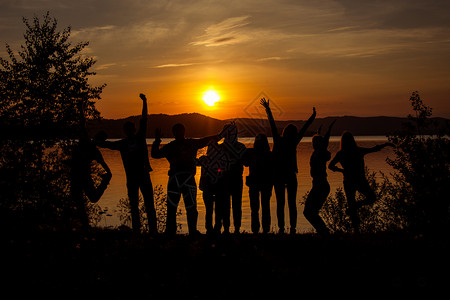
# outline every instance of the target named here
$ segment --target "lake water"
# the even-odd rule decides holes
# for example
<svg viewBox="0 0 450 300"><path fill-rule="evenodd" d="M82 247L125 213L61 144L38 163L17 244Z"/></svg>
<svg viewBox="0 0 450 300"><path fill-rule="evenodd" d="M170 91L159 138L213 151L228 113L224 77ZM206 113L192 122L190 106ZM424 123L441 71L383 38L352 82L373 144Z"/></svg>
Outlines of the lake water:
<svg viewBox="0 0 450 300"><path fill-rule="evenodd" d="M117 211L117 206L120 199L127 197L126 180L125 173L119 152L107 149L100 149L106 162L109 166L113 175L111 182L104 194L98 203L102 209L106 209L111 216L105 216L98 226L116 226L121 225ZM313 150L312 148L311 137L305 137L300 143L297 150L298 167L299 171L297 175L298 181L297 203L301 202L306 192L311 189L312 181L310 174L309 160ZM387 157L394 157L392 148L388 147L378 152L366 155L365 158L366 166L372 171L381 171L385 174L389 174L394 170L386 162ZM150 157L150 163L153 169L151 176L153 186L162 185L165 192L168 179L167 173L169 168L169 164L166 159L154 159ZM250 206L248 194L248 188L244 183L242 205L242 219L241 232L251 232L250 221ZM198 230L203 233L206 231L204 227L205 209L202 196L202 191L198 189L197 197L198 215ZM386 142L386 137L382 136L355 137L359 146L364 147L371 147L377 144ZM303 216L303 205L297 204L298 215L297 232L312 232L313 228ZM335 192L338 187L342 187L342 174L328 170L328 178L331 188L331 195ZM271 201L271 227L273 232L277 232L276 205L275 195L273 190ZM186 216L184 208L184 203L181 199L179 208L181 208L183 215L178 217L177 222L182 224L182 228L181 233L187 233L187 229ZM331 137L328 149L334 157L339 148L340 136ZM249 147L253 147L254 138L239 138L239 141ZM285 214L287 229L289 232L289 216L286 202ZM197 167L196 181L198 186L200 176L200 167ZM198 157L206 153L206 147L198 151ZM147 143L150 147L154 139L147 139ZM244 168L244 180L248 173L248 168ZM172 139L163 139L163 144L168 142ZM233 225L231 225L230 232L234 231Z"/></svg>

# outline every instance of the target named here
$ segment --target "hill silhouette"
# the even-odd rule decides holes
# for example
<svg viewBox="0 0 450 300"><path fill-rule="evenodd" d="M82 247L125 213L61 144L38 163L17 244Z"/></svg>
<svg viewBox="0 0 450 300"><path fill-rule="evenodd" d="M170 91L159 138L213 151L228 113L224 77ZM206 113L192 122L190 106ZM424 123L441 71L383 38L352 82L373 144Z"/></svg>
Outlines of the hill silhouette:
<svg viewBox="0 0 450 300"><path fill-rule="evenodd" d="M264 133L268 136L272 136L268 119L261 119L241 118L221 120L213 118L197 113L185 113L176 115L158 114L150 114L148 120L147 136L150 138L154 137L155 128L162 128L163 137L169 138L173 137L171 130L172 126L177 123L185 124L187 137L200 137L217 134L223 127L227 123L234 121L238 128L240 137L252 137L259 133ZM406 118L381 116L375 117L366 117L343 116L339 117L333 117L317 118L306 133L306 136L312 136L322 124L324 128L335 119L337 120L333 130L333 135L339 135L345 130L350 130L355 136L380 136L392 134L397 131L401 130L408 119ZM91 136L102 129L107 133L109 138L124 138L122 126L127 120L139 125L139 120L140 116L130 116L130 117L119 119L103 119L91 121L88 126L88 130ZM290 123L294 124L300 129L306 121L301 120L284 120L275 122L280 130ZM440 118L430 118L436 125L441 127L450 121L448 119Z"/></svg>

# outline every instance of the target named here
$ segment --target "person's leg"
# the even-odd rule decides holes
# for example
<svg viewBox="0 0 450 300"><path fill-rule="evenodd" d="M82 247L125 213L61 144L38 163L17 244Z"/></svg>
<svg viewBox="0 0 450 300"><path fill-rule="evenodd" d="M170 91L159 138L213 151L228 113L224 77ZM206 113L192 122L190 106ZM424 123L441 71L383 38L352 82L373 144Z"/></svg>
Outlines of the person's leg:
<svg viewBox="0 0 450 300"><path fill-rule="evenodd" d="M185 205L189 234L197 234L197 223L198 215L196 198L197 194L197 188L195 180L194 174L184 174L179 176L181 181L179 181L181 184L181 189L183 196L183 198Z"/></svg>
<svg viewBox="0 0 450 300"><path fill-rule="evenodd" d="M232 191L231 196L232 200L233 218L233 222L235 230L235 233L239 233L241 225L242 215L242 197L243 185L243 181L241 178L240 180L235 182L235 183L232 187Z"/></svg>
<svg viewBox="0 0 450 300"><path fill-rule="evenodd" d="M249 195L251 211L251 229L253 233L258 233L259 231L260 226L259 217L259 192L260 194L259 188L258 188L254 186L250 186L249 189Z"/></svg>
<svg viewBox="0 0 450 300"><path fill-rule="evenodd" d="M291 235L296 233L297 219L297 213L296 198L298 185L296 173L292 173L289 177L287 184L287 194L289 211L290 221L290 231Z"/></svg>
<svg viewBox="0 0 450 300"><path fill-rule="evenodd" d="M361 194L365 196L365 199L357 204L358 209L359 208L366 205L370 205L376 202L377 199L374 191L367 180L367 179L363 178L358 184L357 189Z"/></svg>
<svg viewBox="0 0 450 300"><path fill-rule="evenodd" d="M285 184L283 183L276 183L274 186L277 204L277 216L279 231L279 233L284 233L285 227L284 215L285 201Z"/></svg>
<svg viewBox="0 0 450 300"><path fill-rule="evenodd" d="M354 184L350 181L344 181L344 189L348 205L348 209L347 211L350 217L355 233L359 233L359 229L360 221L357 213L357 209L355 197L356 193L356 188Z"/></svg>
<svg viewBox="0 0 450 300"><path fill-rule="evenodd" d="M313 183L313 186L306 200L305 204L304 213L303 211L305 217L311 224L316 230L320 234L328 234L329 231L326 225L320 216L319 213L320 210L327 198L330 190L330 187L328 183L316 184Z"/></svg>
<svg viewBox="0 0 450 300"><path fill-rule="evenodd" d="M221 216L221 218L219 218L221 224L223 220L224 233L229 233L230 224L231 200L231 195L229 191L224 191L216 195L217 199L216 208L216 215Z"/></svg>
<svg viewBox="0 0 450 300"><path fill-rule="evenodd" d="M148 223L149 229L149 233L157 233L157 223L155 206L154 201L154 197L153 188L149 172L145 172L142 176L142 180L140 184L140 189L143 196L145 208L147 216Z"/></svg>
<svg viewBox="0 0 450 300"><path fill-rule="evenodd" d="M140 232L141 225L139 209L139 184L137 179L135 178L127 178L127 188L131 214L132 226L133 231L138 232Z"/></svg>
<svg viewBox="0 0 450 300"><path fill-rule="evenodd" d="M83 185L80 179L81 178L73 178L71 184L71 194L75 208L75 215L79 218L82 228L85 230L89 229L89 218L86 210L86 206L85 199L83 195Z"/></svg>
<svg viewBox="0 0 450 300"><path fill-rule="evenodd" d="M226 215L226 210L230 211L229 204L229 195L225 195L221 193L216 193L215 198L215 221L214 230L217 234L221 234L222 225L225 224L226 223L224 215ZM229 222L228 223L227 227L224 225L224 233L229 231ZM228 222L229 218L228 216Z"/></svg>
<svg viewBox="0 0 450 300"><path fill-rule="evenodd" d="M176 215L178 206L181 196L180 188L177 180L176 175L169 177L167 189L167 209L166 226L165 233L172 235L176 234L177 228L176 219Z"/></svg>
<svg viewBox="0 0 450 300"><path fill-rule="evenodd" d="M85 191L86 195L92 203L94 203L98 202L101 197L104 193L111 179L111 175L107 173L100 175L101 179L101 180L100 184L96 187L93 181L89 175L86 188Z"/></svg>
<svg viewBox="0 0 450 300"><path fill-rule="evenodd" d="M213 196L210 192L206 191L203 191L203 199L205 207L205 228L207 233L212 233L213 227L212 218L213 220L213 209L214 207Z"/></svg>
<svg viewBox="0 0 450 300"><path fill-rule="evenodd" d="M261 192L261 200L262 220L262 224L263 232L267 234L270 230L271 223L270 206L270 201L272 193L272 185L270 184L271 185L266 185L262 187Z"/></svg>

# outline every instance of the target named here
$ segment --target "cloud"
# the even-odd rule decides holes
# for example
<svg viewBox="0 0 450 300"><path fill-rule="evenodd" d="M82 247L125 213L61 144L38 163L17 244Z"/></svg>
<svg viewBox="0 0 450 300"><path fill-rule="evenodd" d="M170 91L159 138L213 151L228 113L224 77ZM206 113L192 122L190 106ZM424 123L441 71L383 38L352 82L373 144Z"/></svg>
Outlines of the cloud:
<svg viewBox="0 0 450 300"><path fill-rule="evenodd" d="M359 28L359 26L343 26L341 27L330 29L327 31L329 32L346 31L354 29Z"/></svg>
<svg viewBox="0 0 450 300"><path fill-rule="evenodd" d="M251 23L247 20L251 17L247 15L244 16L228 18L216 24L211 25L205 30L205 34L199 37L197 41L190 43L193 45L216 46L220 46L239 43L248 40L248 36L243 32L238 29Z"/></svg>
<svg viewBox="0 0 450 300"><path fill-rule="evenodd" d="M102 34L106 33L104 32L106 31L110 31L116 29L116 26L112 25L105 25L101 26L95 26L76 30L72 30L71 35L74 38L78 38L76 37L80 36L84 39L88 36L92 36Z"/></svg>
<svg viewBox="0 0 450 300"><path fill-rule="evenodd" d="M177 63L174 63L170 64L166 64L154 66L153 68L167 68L180 67L191 66L197 64L195 63L183 63L175 64Z"/></svg>
<svg viewBox="0 0 450 300"><path fill-rule="evenodd" d="M272 56L274 57L269 57L261 58L257 60L258 62L273 61L278 61L284 59L286 59L278 56Z"/></svg>
<svg viewBox="0 0 450 300"><path fill-rule="evenodd" d="M96 67L96 71L104 70L117 65L117 63L109 63L107 64L102 64Z"/></svg>
<svg viewBox="0 0 450 300"><path fill-rule="evenodd" d="M221 33L229 31L229 30L245 26L251 23L247 21L250 17L250 15L245 15L247 16L234 17L226 19L223 21L219 23L210 26L206 29L206 33L209 35L214 35L221 34Z"/></svg>

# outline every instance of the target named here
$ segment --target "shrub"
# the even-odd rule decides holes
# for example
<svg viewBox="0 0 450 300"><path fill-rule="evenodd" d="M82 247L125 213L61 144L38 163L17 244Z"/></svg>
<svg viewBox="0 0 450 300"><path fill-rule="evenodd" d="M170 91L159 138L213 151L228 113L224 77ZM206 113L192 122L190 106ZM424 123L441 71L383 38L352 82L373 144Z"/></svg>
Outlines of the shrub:
<svg viewBox="0 0 450 300"><path fill-rule="evenodd" d="M167 204L167 196L164 192L162 185L158 185L154 187L154 201L156 213L157 223L157 228L159 233L164 233L166 226ZM122 226L131 227L131 216L129 200L128 198L123 198L119 200L117 208ZM148 224L146 212L144 202L141 196L139 198L139 212L141 224L143 224L143 231L148 233ZM181 231L182 225L177 222L178 231ZM177 216L181 216L182 214L181 208L177 212Z"/></svg>

